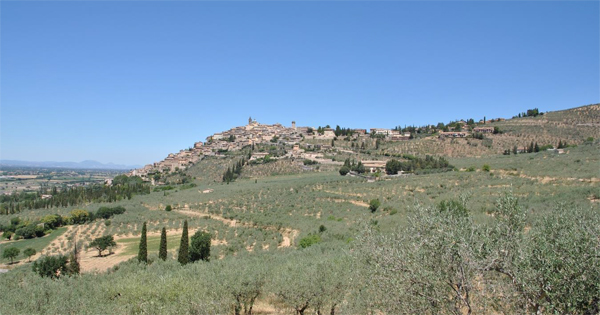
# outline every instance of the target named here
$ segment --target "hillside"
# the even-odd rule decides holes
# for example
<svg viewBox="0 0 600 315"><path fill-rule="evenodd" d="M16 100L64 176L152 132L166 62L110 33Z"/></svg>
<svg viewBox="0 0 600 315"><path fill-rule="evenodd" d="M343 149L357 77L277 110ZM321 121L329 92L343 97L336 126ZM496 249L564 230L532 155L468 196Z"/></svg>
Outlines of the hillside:
<svg viewBox="0 0 600 315"><path fill-rule="evenodd" d="M151 190L112 202L91 202L65 207L51 207L0 216L0 224L5 229L16 219L36 225L46 216L54 213L66 219L64 225L41 238L0 241L0 252L11 246L39 249L32 261L48 255L69 254L78 242L82 275L51 280L35 274L27 257L20 253L13 265L4 257L0 262L10 271L0 276L5 292L0 299L0 314L36 313L55 314L68 309L70 313L159 314L250 314L331 313L335 314L464 313L581 313L598 307L600 268L598 232L600 227L600 145L600 105L591 105L534 117L518 118L484 124L501 129L499 134L486 134L483 138L439 138L443 131L414 132L413 138L399 141L365 135L331 138L327 134L309 136L301 130L281 127L290 139L256 141L230 150L194 156L195 161L181 165L176 154L165 160L170 167L159 171L153 165L141 173ZM177 261L184 220L188 221L190 236L199 230L211 233L210 260L181 265ZM120 207L127 210L120 215L71 224L75 209L97 212L100 207ZM528 146L532 141L542 145L567 141L565 150L502 155L507 148ZM341 176L338 172L347 159L362 161L374 171L357 176ZM103 235L113 235L116 242L111 254L101 256L89 243ZM420 165L400 175L385 174L385 161L393 160ZM137 262L142 223L147 222L149 264ZM157 258L161 228L167 231L168 260ZM426 154L448 159L449 169L424 164ZM240 172L231 182L223 182L224 173L242 164ZM539 287L552 285L552 303L539 295ZM183 152L208 152L205 143ZM213 136L212 144L222 146Z"/></svg>

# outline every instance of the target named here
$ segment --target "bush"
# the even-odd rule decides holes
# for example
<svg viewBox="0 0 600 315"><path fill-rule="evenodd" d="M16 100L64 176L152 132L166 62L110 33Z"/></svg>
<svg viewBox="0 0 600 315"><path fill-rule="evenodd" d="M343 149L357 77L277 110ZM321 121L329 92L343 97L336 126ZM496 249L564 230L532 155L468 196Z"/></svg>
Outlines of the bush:
<svg viewBox="0 0 600 315"><path fill-rule="evenodd" d="M121 214L125 212L126 210L125 208L121 206L116 206L118 207L111 207L113 208L106 207L102 207L96 212L95 217L98 218L108 219L115 215Z"/></svg>
<svg viewBox="0 0 600 315"><path fill-rule="evenodd" d="M303 238L299 241L299 247L302 248L307 248L322 241L321 236L318 234L309 234L309 235Z"/></svg>
<svg viewBox="0 0 600 315"><path fill-rule="evenodd" d="M63 275L71 274L68 265L68 260L66 256L60 255L58 256L49 256L43 257L39 259L35 262L32 267L33 271L40 275L42 277L48 277L54 279L58 278Z"/></svg>
<svg viewBox="0 0 600 315"><path fill-rule="evenodd" d="M6 240L11 240L12 237L14 233L10 231L9 232L8 230L3 232L2 237L8 239Z"/></svg>
<svg viewBox="0 0 600 315"><path fill-rule="evenodd" d="M482 167L482 171L489 172L490 170L490 166L486 164L485 163Z"/></svg>
<svg viewBox="0 0 600 315"><path fill-rule="evenodd" d="M50 214L52 215L47 215L41 220L47 228L54 229L63 225L63 219L60 215L54 214Z"/></svg>
<svg viewBox="0 0 600 315"><path fill-rule="evenodd" d="M303 165L312 165L319 164L319 162L313 160L305 159L303 161Z"/></svg>
<svg viewBox="0 0 600 315"><path fill-rule="evenodd" d="M340 175L344 176L348 174L350 172L350 168L346 166L342 166L339 171Z"/></svg>
<svg viewBox="0 0 600 315"><path fill-rule="evenodd" d="M171 205L167 205L165 208L165 211L169 212L172 211L172 206Z"/></svg>
<svg viewBox="0 0 600 315"><path fill-rule="evenodd" d="M44 236L44 228L35 224L32 223L16 230L15 235L19 237L21 237L25 239L29 239Z"/></svg>
<svg viewBox="0 0 600 315"><path fill-rule="evenodd" d="M70 222L73 224L84 224L91 220L91 216L89 212L85 210L77 209L74 210L70 212Z"/></svg>
<svg viewBox="0 0 600 315"><path fill-rule="evenodd" d="M379 199L371 199L369 203L369 208L372 213L373 213L379 208L380 204L380 203Z"/></svg>
<svg viewBox="0 0 600 315"><path fill-rule="evenodd" d="M320 225L319 228L319 233L322 233L326 231L327 229L324 225Z"/></svg>

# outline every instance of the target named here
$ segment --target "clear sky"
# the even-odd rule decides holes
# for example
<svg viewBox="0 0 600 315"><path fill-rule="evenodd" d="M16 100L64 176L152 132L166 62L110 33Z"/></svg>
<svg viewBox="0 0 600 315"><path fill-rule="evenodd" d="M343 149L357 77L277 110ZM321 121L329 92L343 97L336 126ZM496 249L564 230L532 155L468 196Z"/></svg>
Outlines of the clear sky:
<svg viewBox="0 0 600 315"><path fill-rule="evenodd" d="M106 163L145 164L157 161L214 133L247 123L249 115L263 123L280 123L289 126L294 119L299 126L334 125L362 128L435 123L464 118L509 117L534 106L545 112L600 102L599 1L499 2L476 1L424 2L400 1L259 2L161 1L60 1L54 2L0 1L0 79L0 159L72 161L91 159Z"/></svg>

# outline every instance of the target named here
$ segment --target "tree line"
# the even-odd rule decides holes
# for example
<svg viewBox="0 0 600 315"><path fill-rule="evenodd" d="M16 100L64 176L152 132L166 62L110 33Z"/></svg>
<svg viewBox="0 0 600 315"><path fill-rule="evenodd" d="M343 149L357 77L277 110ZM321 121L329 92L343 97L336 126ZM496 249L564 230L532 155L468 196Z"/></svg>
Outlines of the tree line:
<svg viewBox="0 0 600 315"><path fill-rule="evenodd" d="M12 218L9 225L0 225L0 232L3 232L2 237L9 240L14 239L29 239L43 236L50 233L55 229L62 226L76 224L84 224L99 219L110 219L112 216L124 213L126 209L120 205L115 207L100 207L96 212L79 209L72 210L70 215L64 216L57 214L49 214L37 220L25 221L17 217Z"/></svg>
<svg viewBox="0 0 600 315"><path fill-rule="evenodd" d="M46 209L56 207L65 207L83 204L93 202L115 202L126 198L130 200L134 194L150 194L150 186L144 183L140 177L136 176L128 177L125 175L119 175L113 179L112 185L96 184L81 187L64 187L59 190L56 186L52 188L43 187L38 191L34 193L23 192L0 196L0 214L14 214L26 209ZM48 195L50 198L42 198L43 195Z"/></svg>
<svg viewBox="0 0 600 315"><path fill-rule="evenodd" d="M385 170L388 175L396 175L399 171L408 172L414 172L420 170L437 170L448 171L453 169L454 167L443 157L436 158L430 155L426 155L425 159L410 155L406 154L401 156L408 161L401 161L394 159L389 160L386 164Z"/></svg>

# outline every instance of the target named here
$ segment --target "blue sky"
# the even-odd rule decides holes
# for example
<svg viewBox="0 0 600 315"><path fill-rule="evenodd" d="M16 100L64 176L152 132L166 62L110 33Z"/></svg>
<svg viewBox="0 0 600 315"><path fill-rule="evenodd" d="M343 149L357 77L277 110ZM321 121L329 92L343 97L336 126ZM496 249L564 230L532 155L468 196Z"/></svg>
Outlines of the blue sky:
<svg viewBox="0 0 600 315"><path fill-rule="evenodd" d="M106 163L143 164L155 162L216 132L246 123L249 115L261 122L289 125L293 119L300 126L336 125L363 128L444 122L460 118L509 117L529 108L551 111L600 102L599 39L599 5L598 1L502 2L469 1L461 2L353 2L311 2L103 1L1 2L0 39L0 159L76 161L91 159Z"/></svg>

